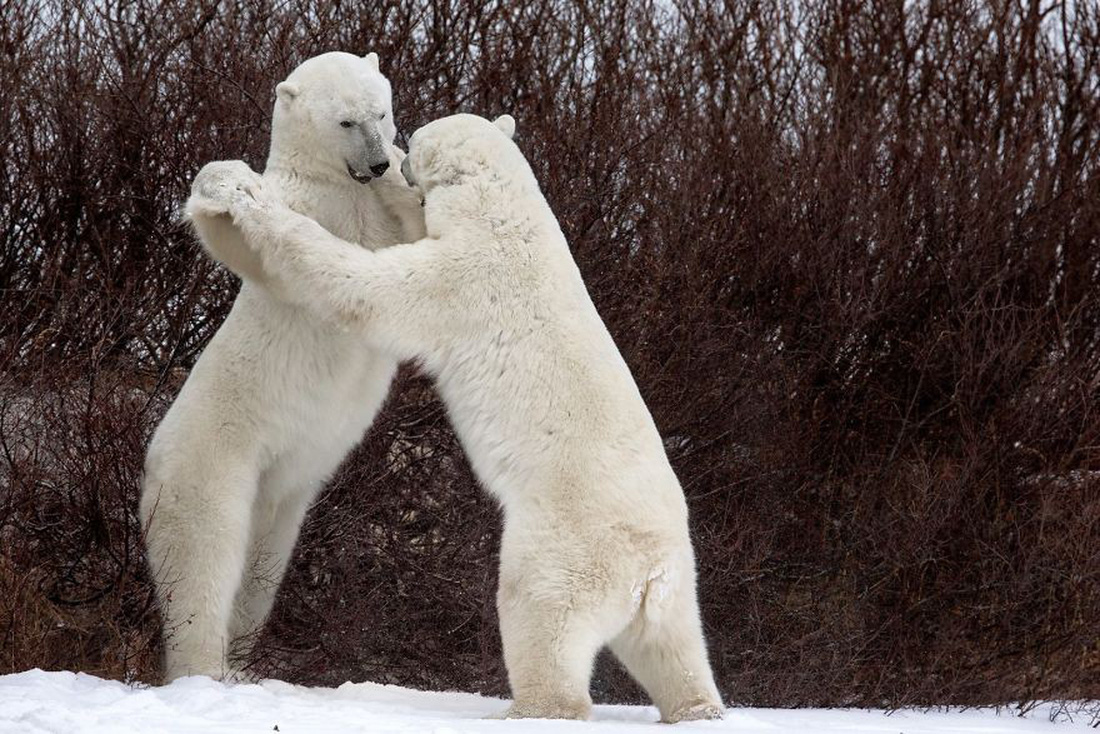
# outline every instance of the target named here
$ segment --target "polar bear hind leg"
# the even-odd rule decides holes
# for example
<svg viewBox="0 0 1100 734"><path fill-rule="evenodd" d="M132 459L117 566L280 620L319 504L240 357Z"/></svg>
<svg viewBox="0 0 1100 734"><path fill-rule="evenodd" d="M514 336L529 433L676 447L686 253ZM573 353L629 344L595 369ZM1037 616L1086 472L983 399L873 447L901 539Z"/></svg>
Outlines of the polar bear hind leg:
<svg viewBox="0 0 1100 734"><path fill-rule="evenodd" d="M610 642L611 650L649 695L659 710L662 722L673 723L678 721L722 718L724 709L712 677L699 618L694 583L694 573L686 573L680 584L658 589L649 589L638 613L626 628ZM650 581L662 586L667 583L662 577ZM650 597L655 593L668 595L659 601ZM661 609L646 608L660 603Z"/></svg>
<svg viewBox="0 0 1100 734"><path fill-rule="evenodd" d="M636 573L635 564L620 564L620 550L630 542L620 534L602 527L595 539L580 533L580 544L533 541L527 528L506 521L501 543L501 567L497 601L504 656L514 703L505 715L510 718L544 718L587 719L591 711L590 682L595 658L599 650L625 628L638 609L630 592ZM536 518L533 525L544 528L550 521Z"/></svg>
<svg viewBox="0 0 1100 734"><path fill-rule="evenodd" d="M245 656L251 649L274 604L277 592L294 549L304 517L314 496L315 491L300 491L284 497L265 496L262 488L253 511L250 536L250 548L242 582L235 599L233 616L229 628L229 637L233 642L233 656Z"/></svg>
<svg viewBox="0 0 1100 734"><path fill-rule="evenodd" d="M166 472L147 478L142 507L147 530L146 541L161 600L167 634L165 655L166 679L171 680L184 675L205 675L222 679L232 673L226 661L229 644L227 630L233 611L233 603L246 564L247 542L257 478L251 469L239 465L212 469L189 475L180 471ZM162 475L172 478L161 482Z"/></svg>
<svg viewBox="0 0 1100 734"><path fill-rule="evenodd" d="M506 589L502 588L497 597L504 657L514 702L504 715L508 718L588 719L592 705L589 689L590 679L595 657L604 641L586 616L571 608L568 600L540 598L520 588Z"/></svg>

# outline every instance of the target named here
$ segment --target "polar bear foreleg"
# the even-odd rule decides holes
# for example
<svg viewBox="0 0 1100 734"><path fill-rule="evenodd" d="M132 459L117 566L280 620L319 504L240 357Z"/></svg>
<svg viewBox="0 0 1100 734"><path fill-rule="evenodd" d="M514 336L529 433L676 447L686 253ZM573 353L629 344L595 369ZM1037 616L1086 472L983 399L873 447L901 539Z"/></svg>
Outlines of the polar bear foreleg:
<svg viewBox="0 0 1100 734"><path fill-rule="evenodd" d="M210 200L201 196L193 195L185 206L185 213L194 227L206 251L216 260L223 264L243 279L262 284L265 279L261 260L259 255L246 246L241 232L228 213L209 206Z"/></svg>
<svg viewBox="0 0 1100 734"><path fill-rule="evenodd" d="M193 181L188 213L228 213L242 236L222 238L206 245L213 255L244 278L259 257L264 285L280 298L309 308L319 316L365 332L384 350L414 357L423 338L439 332L440 324L454 309L443 295L455 290L439 276L445 268L445 249L438 240L425 239L372 252L333 235L314 220L290 209L268 191L261 177L240 161L222 161L206 164Z"/></svg>
<svg viewBox="0 0 1100 734"><path fill-rule="evenodd" d="M265 220L262 226L253 231L249 222L265 215L254 213L242 223L249 244L260 248L268 284L282 294L311 310L323 319L336 321L363 334L373 346L401 358L421 357L426 345L431 344L439 333L447 333L447 323L457 311L451 301L457 289L447 286L438 242L429 240L391 246L376 252L367 251L333 236L312 220L288 210Z"/></svg>

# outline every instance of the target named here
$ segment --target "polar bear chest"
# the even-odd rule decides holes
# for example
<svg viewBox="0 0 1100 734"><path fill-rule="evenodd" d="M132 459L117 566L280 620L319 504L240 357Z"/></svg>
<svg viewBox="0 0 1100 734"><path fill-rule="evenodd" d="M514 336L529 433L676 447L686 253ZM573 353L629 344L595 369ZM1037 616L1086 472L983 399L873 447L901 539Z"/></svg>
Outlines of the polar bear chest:
<svg viewBox="0 0 1100 734"><path fill-rule="evenodd" d="M313 219L336 237L371 249L407 241L400 218L385 203L372 186L376 184L359 184L349 179L349 184L284 181L278 182L283 191L283 198L289 207L300 213Z"/></svg>
<svg viewBox="0 0 1100 734"><path fill-rule="evenodd" d="M267 407L257 413L271 463L292 456L300 457L293 462L307 475L317 470L305 465L320 464L327 472L361 438L386 394L396 366L395 361L370 349L355 335L343 332L288 304L281 303L261 289L246 286L238 297L239 307L247 313L257 358L250 361L250 393Z"/></svg>

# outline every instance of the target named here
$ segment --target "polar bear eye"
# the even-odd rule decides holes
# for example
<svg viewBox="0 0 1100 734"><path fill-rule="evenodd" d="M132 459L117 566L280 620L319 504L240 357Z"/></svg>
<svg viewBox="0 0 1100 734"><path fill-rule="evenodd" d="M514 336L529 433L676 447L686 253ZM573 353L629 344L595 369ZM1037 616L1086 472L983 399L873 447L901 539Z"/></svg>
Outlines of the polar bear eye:
<svg viewBox="0 0 1100 734"><path fill-rule="evenodd" d="M386 118L386 113L382 113L378 116L378 120L380 121Z"/></svg>
<svg viewBox="0 0 1100 734"><path fill-rule="evenodd" d="M353 127L355 123L352 121L348 120L344 120L339 123L341 127L345 128L349 128Z"/></svg>

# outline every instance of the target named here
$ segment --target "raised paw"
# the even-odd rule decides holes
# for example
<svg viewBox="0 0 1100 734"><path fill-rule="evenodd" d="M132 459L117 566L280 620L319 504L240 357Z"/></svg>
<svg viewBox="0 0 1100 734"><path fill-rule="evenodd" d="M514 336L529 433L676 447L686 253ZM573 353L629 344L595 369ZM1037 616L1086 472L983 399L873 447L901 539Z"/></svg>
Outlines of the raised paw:
<svg viewBox="0 0 1100 734"><path fill-rule="evenodd" d="M236 218L246 210L262 202L265 194L262 177L241 161L219 161L206 164L199 172L192 183L191 197L187 208L189 212L211 215L226 214Z"/></svg>

